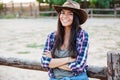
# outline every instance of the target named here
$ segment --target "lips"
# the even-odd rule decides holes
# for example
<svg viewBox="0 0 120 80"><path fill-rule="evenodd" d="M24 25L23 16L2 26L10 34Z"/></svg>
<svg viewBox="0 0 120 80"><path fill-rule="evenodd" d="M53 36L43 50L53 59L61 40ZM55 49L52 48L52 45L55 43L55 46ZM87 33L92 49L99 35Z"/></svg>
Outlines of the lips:
<svg viewBox="0 0 120 80"><path fill-rule="evenodd" d="M61 22L64 23L68 23L69 21L70 20L62 19Z"/></svg>

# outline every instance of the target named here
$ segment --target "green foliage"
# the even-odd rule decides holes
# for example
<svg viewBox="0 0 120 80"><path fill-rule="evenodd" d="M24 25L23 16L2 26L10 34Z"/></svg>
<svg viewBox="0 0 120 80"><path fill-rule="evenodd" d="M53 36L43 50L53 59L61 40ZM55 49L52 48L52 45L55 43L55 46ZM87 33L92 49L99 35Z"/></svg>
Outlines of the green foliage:
<svg viewBox="0 0 120 80"><path fill-rule="evenodd" d="M58 5L62 5L66 0L51 0L52 4Z"/></svg>
<svg viewBox="0 0 120 80"><path fill-rule="evenodd" d="M2 18L10 19L15 18L16 18L16 16L12 14L8 14L3 17Z"/></svg>
<svg viewBox="0 0 120 80"><path fill-rule="evenodd" d="M99 0L90 0L90 2L95 3Z"/></svg>
<svg viewBox="0 0 120 80"><path fill-rule="evenodd" d="M3 9L3 3L0 3L0 11L4 10Z"/></svg>
<svg viewBox="0 0 120 80"><path fill-rule="evenodd" d="M38 1L36 2L43 3L43 0L36 0Z"/></svg>
<svg viewBox="0 0 120 80"><path fill-rule="evenodd" d="M88 0L90 1L86 0L72 0L78 2L78 3L82 2L86 2L86 3L90 2L90 6L88 7L93 8L109 8L110 6L110 2L115 2L113 3L120 1L118 0ZM40 3L47 3L51 5L49 6L54 5L61 5L65 2L67 1L65 0L36 0Z"/></svg>
<svg viewBox="0 0 120 80"><path fill-rule="evenodd" d="M29 54L31 52L27 51L22 51L18 52L18 54Z"/></svg>
<svg viewBox="0 0 120 80"><path fill-rule="evenodd" d="M78 2L78 3L82 1L80 0L72 0L77 2Z"/></svg>
<svg viewBox="0 0 120 80"><path fill-rule="evenodd" d="M61 5L65 2L67 1L65 0L45 0L46 3L50 3L56 5ZM82 0L74 0L72 1L80 2Z"/></svg>
<svg viewBox="0 0 120 80"><path fill-rule="evenodd" d="M113 0L97 0L98 8L109 8L110 4L110 2Z"/></svg>
<svg viewBox="0 0 120 80"><path fill-rule="evenodd" d="M95 8L96 6L96 4L98 0L90 0L90 8Z"/></svg>
<svg viewBox="0 0 120 80"><path fill-rule="evenodd" d="M44 0L45 2L46 3L50 3L50 0Z"/></svg>
<svg viewBox="0 0 120 80"><path fill-rule="evenodd" d="M120 15L120 11L116 11L118 12L116 13Z"/></svg>
<svg viewBox="0 0 120 80"><path fill-rule="evenodd" d="M110 2L113 0L90 0L90 7L93 8L97 8L95 7L100 8L109 8L110 6Z"/></svg>
<svg viewBox="0 0 120 80"><path fill-rule="evenodd" d="M43 13L45 14L40 14L40 16L51 16L50 13Z"/></svg>
<svg viewBox="0 0 120 80"><path fill-rule="evenodd" d="M29 44L25 47L34 48L43 48L45 46L42 44L40 45L36 43L31 43L33 44Z"/></svg>
<svg viewBox="0 0 120 80"><path fill-rule="evenodd" d="M56 5L61 5L65 2L67 1L65 0L51 0L52 3ZM72 0L78 2L78 3L82 0Z"/></svg>

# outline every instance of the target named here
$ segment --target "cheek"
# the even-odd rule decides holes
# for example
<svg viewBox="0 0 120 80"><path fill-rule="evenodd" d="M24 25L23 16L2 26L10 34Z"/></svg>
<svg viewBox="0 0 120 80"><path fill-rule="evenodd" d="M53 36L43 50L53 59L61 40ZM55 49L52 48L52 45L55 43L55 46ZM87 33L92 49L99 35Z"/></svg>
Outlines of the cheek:
<svg viewBox="0 0 120 80"><path fill-rule="evenodd" d="M59 16L60 22L62 20L62 16Z"/></svg>
<svg viewBox="0 0 120 80"><path fill-rule="evenodd" d="M70 17L71 25L73 21L73 17Z"/></svg>

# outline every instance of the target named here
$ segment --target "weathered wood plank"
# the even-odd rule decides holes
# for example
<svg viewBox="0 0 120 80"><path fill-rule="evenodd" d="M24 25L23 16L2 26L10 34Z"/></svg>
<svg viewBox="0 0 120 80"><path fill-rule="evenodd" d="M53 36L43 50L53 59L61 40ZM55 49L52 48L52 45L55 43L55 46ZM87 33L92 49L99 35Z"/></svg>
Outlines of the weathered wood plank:
<svg viewBox="0 0 120 80"><path fill-rule="evenodd" d="M11 56L0 54L0 65L10 66L15 67L26 69L39 70L44 71L48 71L43 68L42 67L40 63L40 59L38 62L38 60L34 60L30 59L32 60L24 58L20 56L19 57L17 56Z"/></svg>
<svg viewBox="0 0 120 80"><path fill-rule="evenodd" d="M104 65L104 67L93 66L89 66L88 69L88 76L91 78L96 78L102 80L107 80L107 69Z"/></svg>
<svg viewBox="0 0 120 80"><path fill-rule="evenodd" d="M107 58L108 72L108 80L120 80L120 51L111 51L107 53Z"/></svg>
<svg viewBox="0 0 120 80"><path fill-rule="evenodd" d="M40 59L39 61L37 60L32 60L20 57L21 56L18 57L14 56L10 56L2 54L0 54L0 65L3 65L8 66L21 68L34 70L47 71L46 69L42 68L41 64L40 63ZM93 66L89 66L88 71L88 76L92 78L95 78L103 80L107 80L107 73L106 75L107 70L106 72L107 68L105 67L101 67Z"/></svg>

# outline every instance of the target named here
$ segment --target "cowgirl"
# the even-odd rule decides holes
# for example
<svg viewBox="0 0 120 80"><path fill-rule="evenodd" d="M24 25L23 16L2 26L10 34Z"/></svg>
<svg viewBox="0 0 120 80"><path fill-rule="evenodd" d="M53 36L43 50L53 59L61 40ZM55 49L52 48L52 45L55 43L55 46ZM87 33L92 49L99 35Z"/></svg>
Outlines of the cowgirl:
<svg viewBox="0 0 120 80"><path fill-rule="evenodd" d="M86 12L80 8L80 6L78 3L71 0L67 0L62 6L54 6L55 9L59 15L58 16L58 20L57 31L53 32L50 34L48 36L45 44L44 53L41 59L41 63L43 67L48 69L50 80L88 80L88 78L86 72L86 68L87 64L86 63L88 52L88 33L84 30L82 29L80 25L81 25L87 20L87 16L88 17Z"/></svg>

